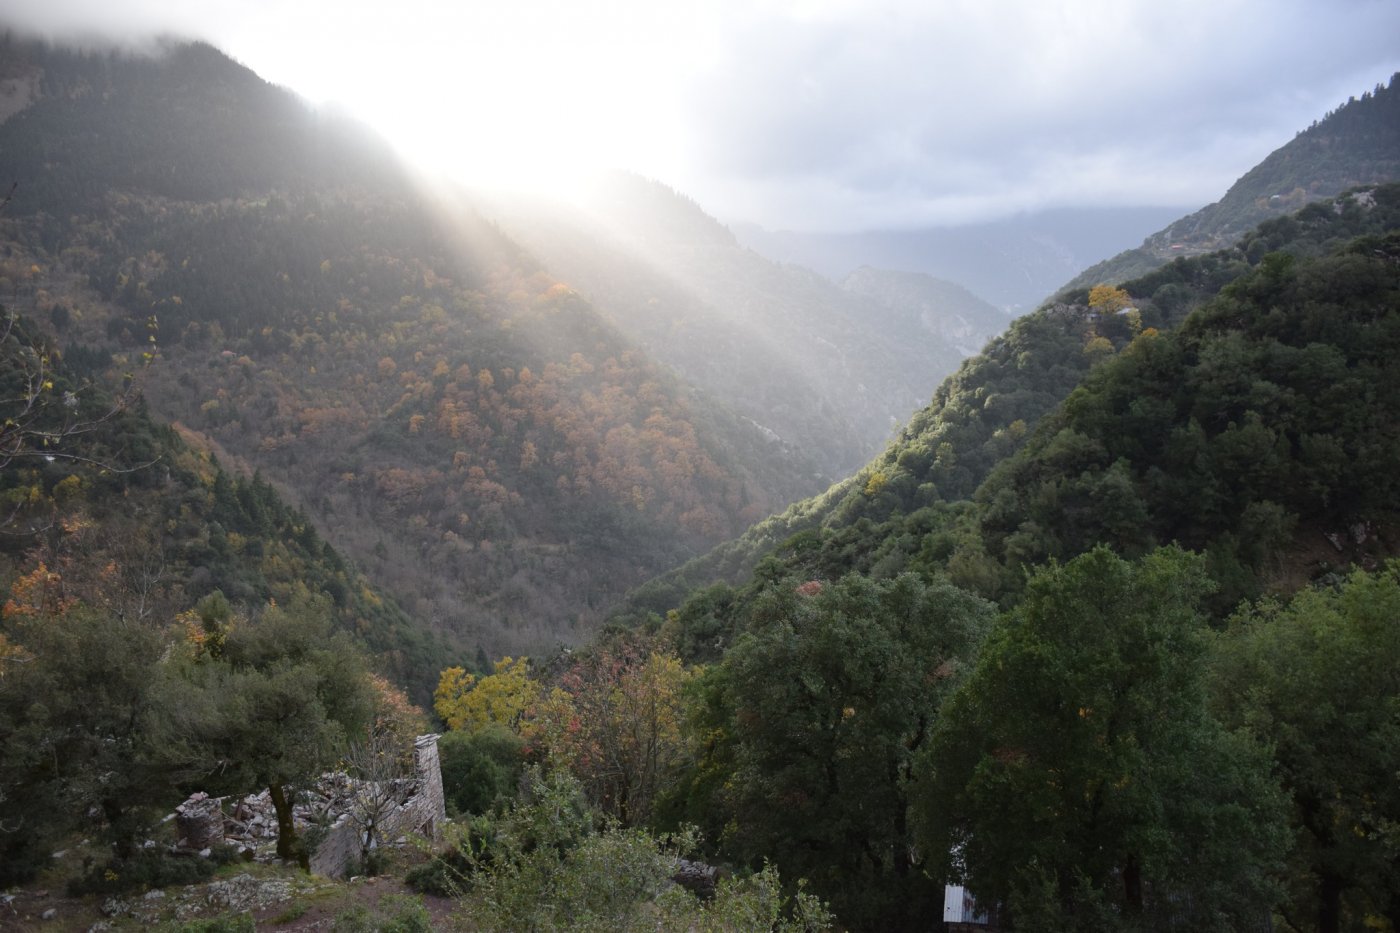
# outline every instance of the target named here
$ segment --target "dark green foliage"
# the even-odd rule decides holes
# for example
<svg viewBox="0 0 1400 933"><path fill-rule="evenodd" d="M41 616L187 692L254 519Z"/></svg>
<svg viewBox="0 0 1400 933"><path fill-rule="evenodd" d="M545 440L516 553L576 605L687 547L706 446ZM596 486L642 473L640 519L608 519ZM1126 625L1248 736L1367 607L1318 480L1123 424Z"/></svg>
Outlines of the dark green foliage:
<svg viewBox="0 0 1400 933"><path fill-rule="evenodd" d="M171 774L215 792L237 792L267 786L279 820L278 855L307 867L307 854L294 834L289 790L304 785L333 763L350 736L361 734L369 725L374 709L363 657L347 634L330 635L328 601L323 598L280 607L272 605L255 620L234 620L196 646L188 658L167 663L155 691L157 695L147 731Z"/></svg>
<svg viewBox="0 0 1400 933"><path fill-rule="evenodd" d="M180 885L196 884L211 877L219 866L227 861L231 853L219 853L213 858L200 858L189 855L173 855L161 848L141 850L124 859L114 859L91 868L83 875L69 882L67 889L71 896L80 896L88 894L109 895Z"/></svg>
<svg viewBox="0 0 1400 933"><path fill-rule="evenodd" d="M1062 567L1052 566L1035 574L1019 607L996 628L975 670L943 709L921 761L917 808L920 846L935 867L963 879L983 903L1004 905L1018 930L1182 929L1227 931L1249 928L1266 917L1276 892L1270 880L1286 848L1282 806L1262 748L1226 731L1207 714L1202 686L1205 621L1198 608L1209 584L1200 559L1177 551L1160 551L1132 564L1101 547Z"/></svg>
<svg viewBox="0 0 1400 933"><path fill-rule="evenodd" d="M674 603L686 625L732 640L734 611L715 613L707 596L688 612L681 594L720 579L737 582L750 574L827 579L854 571L885 577L907 569L947 570L954 582L1003 601L1014 597L1023 580L1022 568L1052 556L1069 557L1102 540L1135 555L1172 540L1211 551L1220 608L1252 593L1306 522L1382 521L1346 506L1333 483L1368 486L1387 449L1384 411L1395 381L1387 372L1396 290L1391 274L1392 230L1400 225L1400 184L1318 208L1300 221L1280 218L1244 240L1283 249L1250 262L1231 250L1178 262L1125 289L1140 300L1141 338L1124 315L1101 317L1078 305L1053 304L1024 317L944 383L891 447L858 475L753 527L740 538L641 588L617 617L637 624ZM1369 501L1384 510L1391 478L1377 477ZM1097 363L1084 348L1101 335L1113 352ZM1295 471L1291 501L1279 499L1280 471ZM1145 298L1167 289L1165 308ZM1232 321L1255 322L1236 334ZM1190 316L1179 338L1170 330Z"/></svg>
<svg viewBox="0 0 1400 933"><path fill-rule="evenodd" d="M497 821L491 816L484 815L456 823L448 847L423 864L415 867L406 874L405 881L413 889L423 893L447 897L459 897L468 889L471 874L479 870L489 869L494 860L495 840Z"/></svg>
<svg viewBox="0 0 1400 933"><path fill-rule="evenodd" d="M1400 286L1392 272L1400 238L1362 238L1329 256L1306 260L1275 252L1187 319L1178 333L1140 338L1087 378L1021 453L1004 463L979 491L981 543L1009 572L1051 557L1067 558L1103 541L1130 555L1172 540L1210 553L1221 591L1215 605L1228 609L1277 572L1279 558L1293 548L1296 534L1344 531L1356 525L1389 528L1400 494L1393 465L1400 456L1400 436L1389 413L1399 404Z"/></svg>
<svg viewBox="0 0 1400 933"><path fill-rule="evenodd" d="M24 880L45 865L53 845L63 834L82 827L104 831L119 860L132 857L143 834L158 815L154 808L169 799L169 789L141 725L154 706L149 690L165 643L152 627L116 622L95 610L75 608L65 612L7 613L4 634L21 653L0 660L0 793L0 884ZM100 820L90 820L89 810L100 814Z"/></svg>
<svg viewBox="0 0 1400 933"><path fill-rule="evenodd" d="M834 584L774 588L754 603L747 621L748 629L709 680L714 697L701 707L700 717L715 720L702 734L719 735L689 777L693 818L724 825L723 844L728 852L749 864L771 858L786 876L807 878L816 894L828 899L845 922L868 928L892 928L927 916L941 893L912 859L906 815L912 758L936 723L940 702L975 648L991 612L988 604L941 581L925 584L911 574L879 583L853 576Z"/></svg>
<svg viewBox="0 0 1400 933"><path fill-rule="evenodd" d="M1278 775L1290 800L1297 844L1290 866L1290 894L1283 911L1293 929L1313 928L1328 933L1371 925L1371 917L1385 917L1393 929L1400 929L1400 855L1395 834L1400 822L1400 704L1400 568L1393 564L1381 572L1355 572L1337 586L1305 590L1286 603L1269 600L1239 612L1219 642L1211 678L1215 705L1227 722L1242 727L1272 747Z"/></svg>
<svg viewBox="0 0 1400 933"><path fill-rule="evenodd" d="M741 537L649 584L619 611L616 617L638 623L669 598L678 606L676 594L721 580L737 582L752 574L766 555L774 555L784 569L772 572L830 579L855 570L890 577L911 566L927 533L945 526L950 516L949 504L970 496L996 463L1025 444L1037 420L1061 401L1087 373L1093 362L1082 348L1096 328L1086 308L1056 305L1021 318L939 387L930 405L915 414L886 452L855 476L750 528ZM717 630L717 637L732 637L733 630Z"/></svg>
<svg viewBox="0 0 1400 933"><path fill-rule="evenodd" d="M514 798L524 766L524 741L507 727L492 724L474 732L449 731L440 738L438 746L441 762L443 786L449 808L461 814L484 814L499 802L508 801Z"/></svg>

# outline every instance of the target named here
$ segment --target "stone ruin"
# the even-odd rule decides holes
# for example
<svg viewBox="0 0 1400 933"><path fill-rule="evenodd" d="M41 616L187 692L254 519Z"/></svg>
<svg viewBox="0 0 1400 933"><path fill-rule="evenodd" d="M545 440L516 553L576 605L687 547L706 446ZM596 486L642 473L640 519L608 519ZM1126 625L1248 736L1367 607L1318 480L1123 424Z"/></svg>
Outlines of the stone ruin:
<svg viewBox="0 0 1400 933"><path fill-rule="evenodd" d="M367 785L341 772L323 774L314 787L296 795L292 813L298 835L305 839L309 829L326 828L310 858L311 872L329 877L343 877L359 859L363 850L363 830L354 813L363 790L385 803L376 833L385 844L402 844L410 832L437 840L446 816L436 733L417 737L413 751L413 776L377 785ZM217 845L231 845L242 859L276 861L277 817L267 789L257 794L216 798L200 792L185 800L174 813L179 839L176 850L207 857Z"/></svg>

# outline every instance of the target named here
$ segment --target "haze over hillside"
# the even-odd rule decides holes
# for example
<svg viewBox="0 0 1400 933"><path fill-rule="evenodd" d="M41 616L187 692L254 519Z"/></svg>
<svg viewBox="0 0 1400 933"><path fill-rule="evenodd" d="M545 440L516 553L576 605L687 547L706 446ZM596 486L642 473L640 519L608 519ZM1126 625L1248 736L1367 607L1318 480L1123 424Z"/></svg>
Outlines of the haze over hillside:
<svg viewBox="0 0 1400 933"><path fill-rule="evenodd" d="M877 299L861 289L840 288L803 268L777 264L740 245L732 234L693 202L659 183L614 173L573 203L505 197L488 198L487 213L659 360L772 435L829 479L846 474L887 442L895 425L922 403L961 360L1003 327L1006 319L987 307L970 310L980 320L975 326L910 328L900 317L966 313L978 303L971 296L930 292Z"/></svg>
<svg viewBox="0 0 1400 933"><path fill-rule="evenodd" d="M738 225L735 232L745 245L773 259L807 266L838 282L860 266L916 272L954 282L1009 313L1016 314L1031 310L1068 277L1122 250L1123 244L1134 242L1181 213L1179 209L1167 207L1084 207L1049 210L991 222L965 224L954 227L824 234L766 230L753 225Z"/></svg>
<svg viewBox="0 0 1400 933"><path fill-rule="evenodd" d="M195 433L235 469L259 470L422 625L473 652L535 651L581 637L628 587L681 562L867 461L971 349L996 332L995 314L956 290L842 289L805 270L764 261L695 205L660 184L618 174L587 205L474 195L415 179L382 140L350 120L317 112L206 45L169 44L156 56L51 47L4 39L9 109L0 136L19 184L2 224L15 309L51 321L57 337L96 352L124 355L157 319L160 360L146 384L151 410ZM933 322L944 312L963 319L946 327Z"/></svg>
<svg viewBox="0 0 1400 933"><path fill-rule="evenodd" d="M727 536L811 487L810 470L793 469L790 451L748 422L707 401L651 360L563 282L462 203L429 201L379 141L346 121L323 118L206 45L174 45L157 58L51 50L7 41L6 60L33 92L0 129L9 169L21 180L3 223L12 300L24 314L54 319L60 339L119 355L146 337L148 317L158 319L160 356L146 391L152 410L206 436L238 464L256 468L308 509L326 533L426 626L497 654L574 638L622 589Z"/></svg>

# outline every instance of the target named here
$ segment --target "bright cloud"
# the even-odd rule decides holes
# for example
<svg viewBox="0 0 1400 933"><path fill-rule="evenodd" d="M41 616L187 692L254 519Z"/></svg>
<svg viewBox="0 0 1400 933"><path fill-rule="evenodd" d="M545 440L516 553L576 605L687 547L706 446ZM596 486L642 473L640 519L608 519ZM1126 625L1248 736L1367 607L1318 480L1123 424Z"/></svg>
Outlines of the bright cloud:
<svg viewBox="0 0 1400 933"><path fill-rule="evenodd" d="M655 0L514 0L508 3L226 0L0 0L0 19L58 35L95 34L132 41L159 31L207 39L268 78L317 101L337 101L383 131L423 163L473 181L548 179L602 167L623 167L661 178L725 218L798 229L840 230L986 219L1033 208L1093 203L1198 206L1216 198L1234 179L1321 114L1400 69L1400 5L1388 0L1084 0L1062 5L1035 0L902 2L871 0L659 2Z"/></svg>

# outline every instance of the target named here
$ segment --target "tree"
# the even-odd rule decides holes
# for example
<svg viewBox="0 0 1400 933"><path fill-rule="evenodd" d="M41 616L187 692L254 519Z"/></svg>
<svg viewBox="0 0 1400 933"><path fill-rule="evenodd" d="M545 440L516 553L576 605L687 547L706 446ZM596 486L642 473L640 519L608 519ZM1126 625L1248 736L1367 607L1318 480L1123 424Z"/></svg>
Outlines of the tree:
<svg viewBox="0 0 1400 933"><path fill-rule="evenodd" d="M1114 314L1123 309L1131 306L1132 298L1126 290L1109 284L1100 284L1090 289L1088 300L1089 307L1105 314Z"/></svg>
<svg viewBox="0 0 1400 933"><path fill-rule="evenodd" d="M151 688L166 641L155 627L124 623L86 606L50 601L44 609L31 613L12 598L4 613L6 628L13 638L11 662L0 666L0 833L0 885L22 880L47 863L52 841L87 822L92 811L100 813L118 859L131 855L157 804L162 802L169 788L142 727L153 702Z"/></svg>
<svg viewBox="0 0 1400 933"><path fill-rule="evenodd" d="M346 749L343 759L345 769L355 781L349 815L360 831L361 863L366 874L377 874L376 852L381 842L380 833L385 821L403 801L405 794L400 781L408 772L413 748L391 729L377 729L372 726Z"/></svg>
<svg viewBox="0 0 1400 933"><path fill-rule="evenodd" d="M694 675L674 655L629 645L610 647L595 646L560 678L560 688L538 705L529 727L532 737L551 762L566 767L581 781L591 803L626 826L645 825L650 819L656 798L682 764L685 750L680 728L684 717L684 689Z"/></svg>
<svg viewBox="0 0 1400 933"><path fill-rule="evenodd" d="M1007 907L1018 930L1078 930L1155 928L1242 929L1266 916L1276 892L1271 880L1285 842L1279 796L1260 746L1225 729L1206 712L1202 672L1204 621L1197 607L1208 588L1201 558L1168 548L1129 564L1101 546L1063 566L1051 564L1028 581L1026 598L995 630L975 670L947 703L922 762L917 807L920 846L984 901Z"/></svg>
<svg viewBox="0 0 1400 933"><path fill-rule="evenodd" d="M1382 915L1396 931L1400 926L1400 687L1400 564L1376 573L1355 572L1339 586L1305 590L1284 605L1270 599L1237 614L1220 644L1212 681L1215 703L1225 721L1245 728L1273 748L1277 771L1290 800L1298 844L1291 863L1291 887L1284 915L1294 930L1314 929L1326 933L1358 927L1371 916Z"/></svg>
<svg viewBox="0 0 1400 933"><path fill-rule="evenodd" d="M254 786L267 786L278 820L278 855L309 868L309 855L297 839L291 807L296 788L333 763L349 737L367 728L374 714L374 689L360 651L345 633L330 634L328 599L314 596L284 608L271 604L255 619L232 618L205 622L217 632L191 643L182 662L173 664L162 686L164 694L153 730L165 748L169 767L188 782L201 781L228 792L243 792Z"/></svg>
<svg viewBox="0 0 1400 933"><path fill-rule="evenodd" d="M829 586L814 582L775 589L754 608L749 630L728 653L719 671L729 718L710 758L732 761L732 772L719 785L715 804L724 808L729 818L728 843L743 860L771 857L786 876L808 878L817 895L830 898L839 916L852 925L895 926L929 912L940 895L915 860L907 815L913 760L939 717L940 702L973 652L992 613L990 604L941 580L926 583L910 573L881 583L853 575Z"/></svg>
<svg viewBox="0 0 1400 933"><path fill-rule="evenodd" d="M522 656L517 658L505 657L495 663L495 673L479 679L459 667L448 668L442 672L434 698L434 707L450 729L474 731L494 722L516 729L526 712L540 696L541 687L528 676L529 658Z"/></svg>
<svg viewBox="0 0 1400 933"><path fill-rule="evenodd" d="M522 800L491 824L487 844L466 856L475 874L465 901L472 928L487 931L572 931L600 933L770 930L776 933L816 933L830 928L832 920L824 905L806 892L786 898L777 872L768 866L751 876L721 881L711 900L704 902L671 881L678 859L696 844L692 834L654 837L642 830L623 828L609 822L597 827L576 779L563 770L544 775L532 770Z"/></svg>
<svg viewBox="0 0 1400 933"><path fill-rule="evenodd" d="M464 814L483 814L499 801L512 799L515 795L524 766L525 740L508 728L498 724L491 724L474 732L451 731L441 737L438 744L444 790L450 810Z"/></svg>

